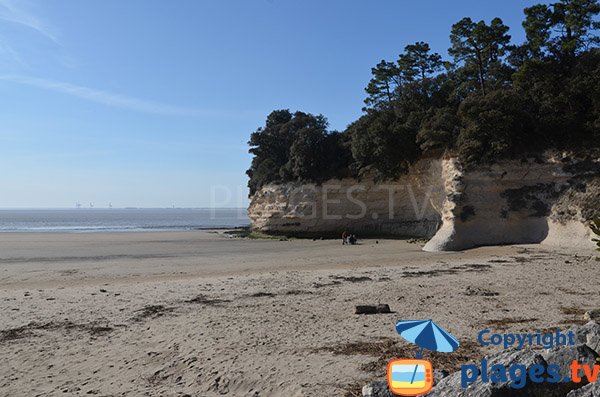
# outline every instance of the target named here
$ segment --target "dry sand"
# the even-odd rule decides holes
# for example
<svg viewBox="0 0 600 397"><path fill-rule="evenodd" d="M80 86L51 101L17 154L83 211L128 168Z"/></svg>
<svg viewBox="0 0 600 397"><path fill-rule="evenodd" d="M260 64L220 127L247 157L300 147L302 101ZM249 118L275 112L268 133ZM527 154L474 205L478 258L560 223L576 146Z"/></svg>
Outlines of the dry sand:
<svg viewBox="0 0 600 397"><path fill-rule="evenodd" d="M565 329L581 320L582 310L600 307L599 288L600 268L590 252L555 250L541 246L486 247L457 253L422 253L421 245L399 240L362 241L358 246L341 246L339 241L233 239L219 233L203 232L146 233L40 234L0 234L0 396L96 395L159 396L352 396L362 383L385 374L385 358L413 351L395 334L394 325L397 319L433 319L461 339L463 352L453 353L457 362L479 353L474 345L477 330L485 328L530 331L558 326ZM395 314L354 315L354 305L388 303ZM434 358L437 367L453 364Z"/></svg>

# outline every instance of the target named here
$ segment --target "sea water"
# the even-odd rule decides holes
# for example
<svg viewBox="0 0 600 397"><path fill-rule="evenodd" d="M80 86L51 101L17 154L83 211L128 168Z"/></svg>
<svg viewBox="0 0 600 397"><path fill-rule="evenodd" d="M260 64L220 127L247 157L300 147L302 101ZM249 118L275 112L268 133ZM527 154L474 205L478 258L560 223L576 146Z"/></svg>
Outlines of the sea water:
<svg viewBox="0 0 600 397"><path fill-rule="evenodd" d="M10 209L0 210L0 232L95 232L118 231L156 231L209 229L243 227L250 224L246 209L240 208L157 209L81 209Z"/></svg>

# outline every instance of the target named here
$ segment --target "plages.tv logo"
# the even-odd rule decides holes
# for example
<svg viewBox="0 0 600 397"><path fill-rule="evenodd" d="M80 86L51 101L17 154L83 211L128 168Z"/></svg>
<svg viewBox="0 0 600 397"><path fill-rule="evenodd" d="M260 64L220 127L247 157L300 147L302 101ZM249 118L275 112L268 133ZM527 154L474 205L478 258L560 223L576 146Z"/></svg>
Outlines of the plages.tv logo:
<svg viewBox="0 0 600 397"><path fill-rule="evenodd" d="M400 359L396 360L392 360L388 363L387 376L389 389L394 393L403 396L416 396L424 394L430 391L433 386L433 369L430 361L421 359Z"/></svg>
<svg viewBox="0 0 600 397"><path fill-rule="evenodd" d="M402 396L419 396L427 393L433 388L433 368L430 361L422 359L424 349L432 351L448 353L456 350L459 346L458 340L431 320L406 320L397 322L396 330L405 340L416 345L420 348L416 355L416 359L400 359L392 360L388 363L387 374L388 387L392 393Z"/></svg>

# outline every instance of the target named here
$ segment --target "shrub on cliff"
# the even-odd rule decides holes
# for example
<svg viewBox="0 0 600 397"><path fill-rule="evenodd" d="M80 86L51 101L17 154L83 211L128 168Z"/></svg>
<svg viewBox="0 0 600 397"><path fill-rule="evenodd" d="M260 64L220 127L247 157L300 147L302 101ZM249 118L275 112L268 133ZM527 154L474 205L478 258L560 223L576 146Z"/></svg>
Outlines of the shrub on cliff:
<svg viewBox="0 0 600 397"><path fill-rule="evenodd" d="M515 76L515 87L521 91L527 94L536 110L536 122L535 126L539 135L543 135L543 139L538 139L539 149L550 148L567 148L580 146L583 144L597 146L600 141L600 50L592 49L576 59L573 64L566 65L560 63L557 59L535 60L530 60L523 64Z"/></svg>
<svg viewBox="0 0 600 397"><path fill-rule="evenodd" d="M351 160L351 154L348 141L345 136L336 131L329 133L323 130L317 129L302 129L298 134L294 142L290 148L289 159L285 166L281 170L281 176L285 181L293 180L311 182L321 182L328 179L346 177L349 173L349 167Z"/></svg>
<svg viewBox="0 0 600 397"><path fill-rule="evenodd" d="M467 98L460 106L458 115L464 127L460 129L456 142L456 147L459 155L467 165L484 162L492 162L498 159L512 156L516 153L530 148L540 139L535 135L534 119L529 101L526 96L521 93L510 90L498 90L482 96L477 95Z"/></svg>
<svg viewBox="0 0 600 397"><path fill-rule="evenodd" d="M350 135L353 160L353 166L358 170L359 174L366 174L373 171L376 177L382 179L394 178L407 170L408 166L418 157L420 152L416 142L416 129L401 120L393 110L373 110L349 126L346 132Z"/></svg>
<svg viewBox="0 0 600 397"><path fill-rule="evenodd" d="M445 108L431 109L424 118L417 135L417 142L420 146L421 150L425 152L429 151L449 149L453 148L460 131L461 121L457 114L456 109L448 107Z"/></svg>
<svg viewBox="0 0 600 397"><path fill-rule="evenodd" d="M260 127L252 134L248 143L251 147L249 151L254 156L250 168L247 173L250 179L248 184L251 195L262 186L268 183L282 181L318 181L346 175L351 156L348 144L338 132L331 133L327 131L328 122L324 116L298 112L292 113L288 110L275 110L268 116L264 127Z"/></svg>

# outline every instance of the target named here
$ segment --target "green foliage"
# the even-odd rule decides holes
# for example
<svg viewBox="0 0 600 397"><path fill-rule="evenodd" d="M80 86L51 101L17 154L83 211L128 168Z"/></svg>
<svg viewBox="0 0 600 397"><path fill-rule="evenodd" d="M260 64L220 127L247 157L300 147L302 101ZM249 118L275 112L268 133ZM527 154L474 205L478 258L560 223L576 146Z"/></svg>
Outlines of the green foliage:
<svg viewBox="0 0 600 397"><path fill-rule="evenodd" d="M443 64L441 56L436 53L430 53L430 47L428 43L422 42L418 42L416 43L405 47L405 52L400 55L398 62L399 67L404 73L406 79L410 81L419 78L423 81L427 79L428 76L440 70Z"/></svg>
<svg viewBox="0 0 600 397"><path fill-rule="evenodd" d="M348 169L351 156L349 145L339 133L328 133L327 128L327 119L321 115L316 116L301 112L292 113L288 110L275 110L268 116L265 125L251 134L249 144L252 148L248 151L254 155L250 169L246 172L250 179L248 185L252 194L263 185L273 182L294 180L303 181L319 181L335 177L345 176Z"/></svg>
<svg viewBox="0 0 600 397"><path fill-rule="evenodd" d="M461 122L454 108L445 107L443 108L431 109L425 117L417 135L417 140L421 150L425 152L442 150L452 148L460 131Z"/></svg>
<svg viewBox="0 0 600 397"><path fill-rule="evenodd" d="M530 50L535 57L551 56L563 62L572 63L578 54L587 50L590 46L600 44L599 38L594 34L594 30L600 29L600 23L594 19L600 12L600 4L595 0L561 0L552 4L538 4L524 10L526 17L523 23L526 33Z"/></svg>
<svg viewBox="0 0 600 397"><path fill-rule="evenodd" d="M499 158L511 157L519 151L525 151L534 145L539 139L532 135L535 131L530 102L526 96L513 90L498 90L483 96L473 96L466 99L459 107L458 115L463 126L457 138L456 144L459 155L467 165L484 162L492 162Z"/></svg>
<svg viewBox="0 0 600 397"><path fill-rule="evenodd" d="M464 65L462 70L472 75L476 72L478 82L481 93L486 94L486 86L487 82L493 75L492 71L496 69L502 69L499 67L502 58L505 54L511 37L508 33L509 28L505 26L500 18L494 18L488 26L483 20L476 23L467 17L452 26L450 37L452 46L449 50L449 54L454 57L455 63Z"/></svg>
<svg viewBox="0 0 600 397"><path fill-rule="evenodd" d="M365 104L370 107L377 108L389 108L397 98L399 88L402 84L402 77L396 64L383 60L373 68L371 70L373 77L365 90L369 96L365 100Z"/></svg>
<svg viewBox="0 0 600 397"><path fill-rule="evenodd" d="M527 93L535 109L537 135L544 137L538 141L539 150L550 147L559 148L567 148L580 145L584 142L596 147L600 141L600 50L593 49L588 52L581 54L572 66L567 67L555 59L539 60L530 60L523 64L514 77L515 81L514 86L521 91Z"/></svg>
<svg viewBox="0 0 600 397"><path fill-rule="evenodd" d="M421 42L406 46L404 51L395 63L383 60L371 70L373 76L365 90L369 96L364 100L367 107L373 109L389 109L397 106L399 102L416 99L420 102L425 101L431 96L435 86L435 82L432 78L434 74L441 70L443 64L441 56L436 53L431 53L429 44Z"/></svg>
<svg viewBox="0 0 600 397"><path fill-rule="evenodd" d="M372 77L367 86L364 114L341 132L328 132L325 117L279 109L269 115L265 124L251 135L249 144L253 160L248 173L251 194L266 183L282 181L321 181L349 176L372 175L384 179L394 179L407 170L411 164L423 155L439 155L447 151L459 156L466 165L489 163L549 149L566 149L600 146L600 52L599 23L600 3L596 0L559 0L552 4L540 4L524 9L527 41L516 45L510 43L509 29L498 17L487 22L464 18L452 26L450 37L452 62L445 61L424 42L407 45L395 62L383 60L371 69Z"/></svg>
<svg viewBox="0 0 600 397"><path fill-rule="evenodd" d="M362 174L373 170L376 176L382 179L388 179L396 177L407 170L409 165L419 156L419 150L416 144L416 131L397 117L393 110L374 110L363 116L348 127L347 132L351 137L351 145L354 167Z"/></svg>
<svg viewBox="0 0 600 397"><path fill-rule="evenodd" d="M414 44L406 46L404 53L399 56L398 63L399 69L407 82L417 82L423 97L422 100L426 101L431 96L432 92L435 88L434 82L429 77L441 70L443 65L442 59L440 55L436 53L431 53L429 44L424 42L418 42Z"/></svg>
<svg viewBox="0 0 600 397"><path fill-rule="evenodd" d="M324 130L308 129L299 132L297 137L290 149L289 161L283 169L282 177L287 180L315 181L320 182L332 178L346 176L349 165L351 161L351 154L348 142L344 138L339 132L326 133Z"/></svg>

